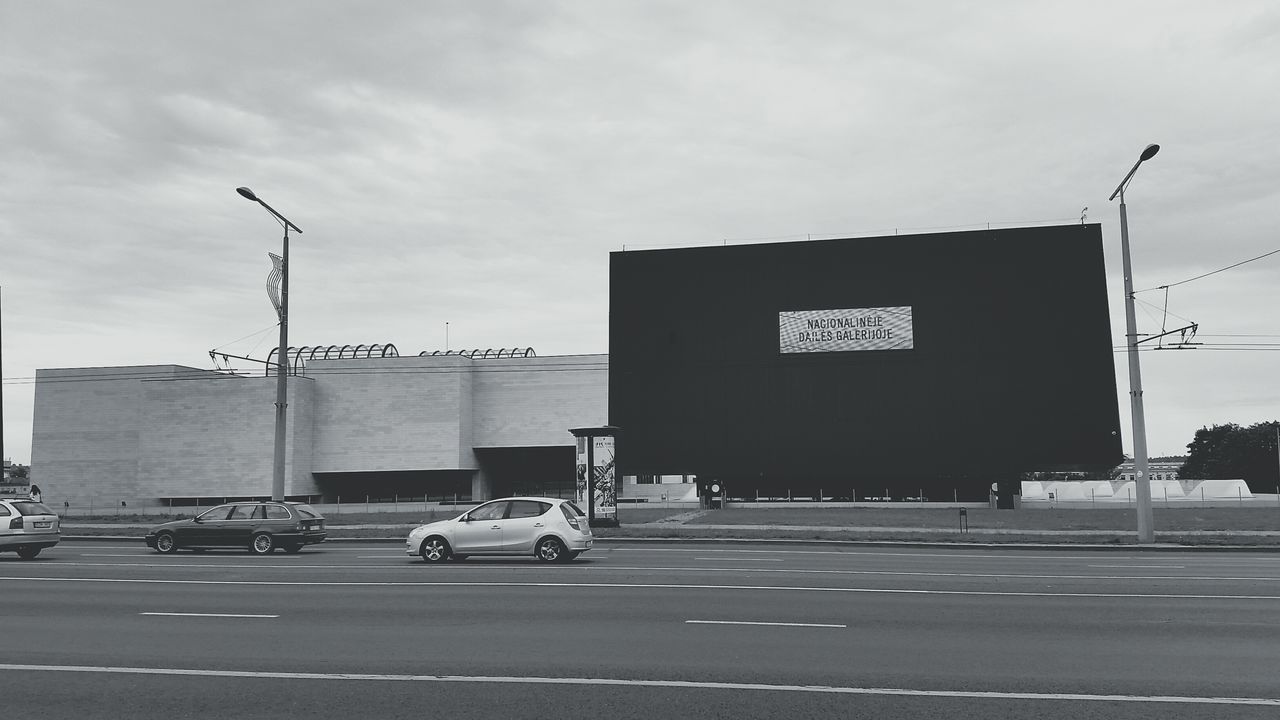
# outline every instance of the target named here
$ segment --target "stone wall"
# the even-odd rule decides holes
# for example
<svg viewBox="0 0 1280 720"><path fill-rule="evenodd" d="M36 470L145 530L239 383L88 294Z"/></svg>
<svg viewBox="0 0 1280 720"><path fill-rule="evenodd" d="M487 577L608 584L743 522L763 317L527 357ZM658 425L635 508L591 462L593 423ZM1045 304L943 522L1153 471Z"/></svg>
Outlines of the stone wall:
<svg viewBox="0 0 1280 720"><path fill-rule="evenodd" d="M574 442L569 428L606 425L608 420L608 355L572 355L529 358L475 361L474 446L482 447L571 446Z"/></svg>
<svg viewBox="0 0 1280 720"><path fill-rule="evenodd" d="M213 378L143 382L138 455L138 486L159 497L228 496L271 496L274 470L276 376L242 377L220 375ZM288 385L288 409L285 450L285 496L318 494L311 472L315 381L305 377L290 377Z"/></svg>
<svg viewBox="0 0 1280 720"><path fill-rule="evenodd" d="M470 446L471 385L470 366L473 361L461 356L440 356L310 361L305 372L317 382L313 468L314 472L346 472L477 468Z"/></svg>
<svg viewBox="0 0 1280 720"><path fill-rule="evenodd" d="M454 355L310 361L302 376L289 378L285 495L319 494L313 473L458 470L479 471L474 448L573 446L569 428L605 424L608 419L608 359L604 354L479 360ZM82 506L88 497L100 504L162 498L270 495L273 469L276 377L239 377L186 367L168 365L38 370L37 378L31 473L49 501Z"/></svg>

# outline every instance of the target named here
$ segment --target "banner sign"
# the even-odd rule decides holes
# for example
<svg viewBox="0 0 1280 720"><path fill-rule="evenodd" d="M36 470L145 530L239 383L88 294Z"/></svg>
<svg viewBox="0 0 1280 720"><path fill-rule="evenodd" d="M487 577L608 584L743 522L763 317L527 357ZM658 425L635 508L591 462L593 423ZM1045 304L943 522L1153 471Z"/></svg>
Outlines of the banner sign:
<svg viewBox="0 0 1280 720"><path fill-rule="evenodd" d="M615 438L611 436L599 436L593 438L593 472L595 492L594 497L594 512L596 517L614 519L617 513L616 496Z"/></svg>
<svg viewBox="0 0 1280 720"><path fill-rule="evenodd" d="M588 446L591 438L586 436L577 436L576 441L576 479L575 504L585 512L589 512L590 493L588 481L588 467L589 463Z"/></svg>
<svg viewBox="0 0 1280 720"><path fill-rule="evenodd" d="M617 481L615 459L615 439L611 436L577 436L576 486L575 503L593 518L617 519ZM588 469L591 473L593 492L588 485Z"/></svg>
<svg viewBox="0 0 1280 720"><path fill-rule="evenodd" d="M834 352L913 349L912 306L894 307L788 311L779 312L779 353Z"/></svg>

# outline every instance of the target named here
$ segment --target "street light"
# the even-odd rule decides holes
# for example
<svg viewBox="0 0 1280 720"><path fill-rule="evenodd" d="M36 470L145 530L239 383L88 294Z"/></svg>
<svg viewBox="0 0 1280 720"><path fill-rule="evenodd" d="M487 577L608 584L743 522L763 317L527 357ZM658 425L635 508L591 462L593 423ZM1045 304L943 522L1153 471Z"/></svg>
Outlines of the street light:
<svg viewBox="0 0 1280 720"><path fill-rule="evenodd" d="M273 500L280 501L284 500L287 387L288 365L288 292L289 232L291 228L298 233L303 233L299 228L256 196L252 190L246 187L238 187L237 192L243 197L261 205L277 219L284 226L283 251L281 261L281 290L279 314L280 322L279 344L277 363L277 387L272 495Z"/></svg>
<svg viewBox="0 0 1280 720"><path fill-rule="evenodd" d="M1140 544L1154 543L1154 532L1149 477L1141 377L1138 353L1138 342L1126 207L1124 193L1125 188L1142 163L1154 157L1161 147L1156 144L1150 144L1142 152L1138 160L1110 197L1109 202L1119 194L1126 319L1126 331L1134 447L1135 484L1137 491L1137 518L1138 540Z"/></svg>

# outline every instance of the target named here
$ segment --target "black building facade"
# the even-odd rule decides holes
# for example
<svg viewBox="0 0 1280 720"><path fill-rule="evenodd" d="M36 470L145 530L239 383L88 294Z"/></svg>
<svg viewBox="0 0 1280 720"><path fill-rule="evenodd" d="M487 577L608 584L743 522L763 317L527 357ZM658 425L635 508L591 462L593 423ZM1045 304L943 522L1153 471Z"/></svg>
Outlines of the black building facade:
<svg viewBox="0 0 1280 720"><path fill-rule="evenodd" d="M990 482L1033 470L1084 470L1112 468L1123 460L1100 225L1074 224L1061 226L612 253L610 267L609 424L619 427L618 462L624 474L693 474L723 478L737 494L809 487L891 490L984 497Z"/></svg>

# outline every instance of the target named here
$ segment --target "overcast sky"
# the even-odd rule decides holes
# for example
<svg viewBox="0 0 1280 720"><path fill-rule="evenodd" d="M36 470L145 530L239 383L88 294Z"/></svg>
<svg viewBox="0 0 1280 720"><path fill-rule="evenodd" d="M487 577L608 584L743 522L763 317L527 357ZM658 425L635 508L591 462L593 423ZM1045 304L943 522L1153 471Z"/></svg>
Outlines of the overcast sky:
<svg viewBox="0 0 1280 720"><path fill-rule="evenodd" d="M533 347L539 356L608 352L608 253L618 250L1071 222L1103 223L1124 448L1132 453L1118 204L1107 199L1149 142L1162 146L1126 191L1141 334L1199 323L1199 349L1141 354L1150 455L1180 454L1201 426L1280 420L1280 253L1190 282L1183 281L1280 249L1280 5L1271 0L1229 2L896 2L818 1L236 2L0 0L0 279L5 455L29 463L35 369L171 363L211 369L209 349L264 358L278 338L264 283L282 234L269 214L234 193L244 184L305 231L291 237L290 344L394 343L403 356L438 349L451 348Z"/></svg>

